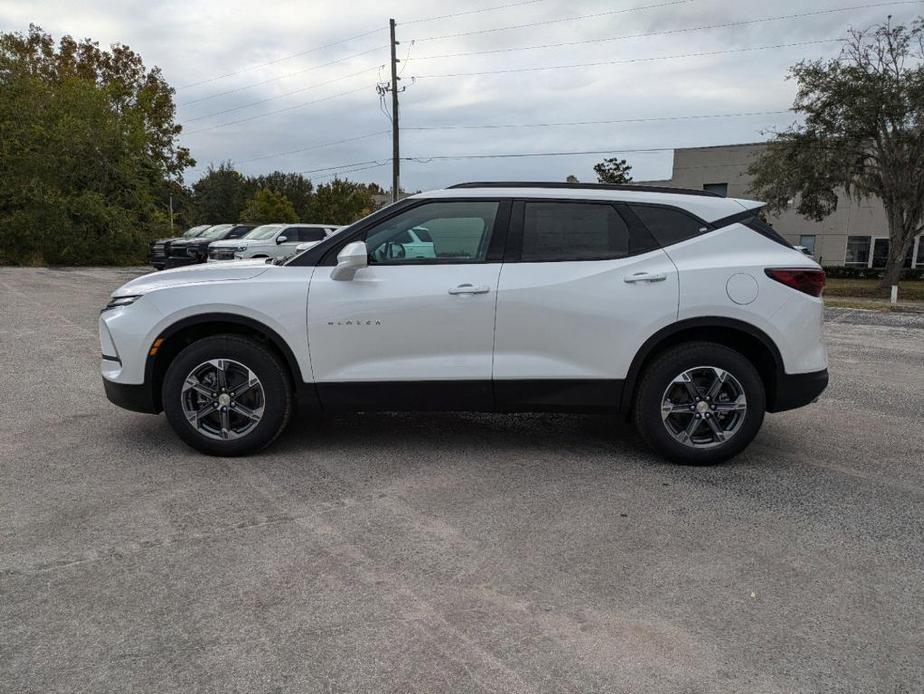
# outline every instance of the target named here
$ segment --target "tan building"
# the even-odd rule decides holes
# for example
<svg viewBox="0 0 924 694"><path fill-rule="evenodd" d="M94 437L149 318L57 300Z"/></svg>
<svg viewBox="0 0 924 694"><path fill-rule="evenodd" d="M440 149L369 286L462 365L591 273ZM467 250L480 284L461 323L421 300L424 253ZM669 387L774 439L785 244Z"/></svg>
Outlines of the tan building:
<svg viewBox="0 0 924 694"><path fill-rule="evenodd" d="M872 198L859 202L843 194L839 200L838 209L820 223L807 219L789 209L777 217L769 217L771 224L793 244L806 247L821 264L876 268L885 266L889 245L888 230L884 208L878 199ZM766 145L756 143L750 144L680 149L674 151L672 176L670 180L644 182L653 185L709 190L731 197L753 198L747 167ZM924 267L924 242L920 235L915 241L905 262L906 267Z"/></svg>

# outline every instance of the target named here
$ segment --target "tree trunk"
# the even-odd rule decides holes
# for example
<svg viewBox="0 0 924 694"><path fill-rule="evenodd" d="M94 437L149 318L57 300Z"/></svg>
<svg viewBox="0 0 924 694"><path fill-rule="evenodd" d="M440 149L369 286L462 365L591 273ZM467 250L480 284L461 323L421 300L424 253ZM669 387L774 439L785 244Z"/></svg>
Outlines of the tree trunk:
<svg viewBox="0 0 924 694"><path fill-rule="evenodd" d="M888 222L890 243L886 266L879 287L884 289L899 285L904 260L914 239L916 229L913 220L908 220L906 214L896 206L886 205L886 210Z"/></svg>

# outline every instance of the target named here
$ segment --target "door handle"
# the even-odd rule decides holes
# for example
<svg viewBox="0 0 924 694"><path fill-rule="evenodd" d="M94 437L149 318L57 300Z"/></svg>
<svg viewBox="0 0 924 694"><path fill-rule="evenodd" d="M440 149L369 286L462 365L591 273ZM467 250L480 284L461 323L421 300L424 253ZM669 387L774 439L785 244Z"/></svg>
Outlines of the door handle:
<svg viewBox="0 0 924 694"><path fill-rule="evenodd" d="M490 288L487 286L477 286L470 284L462 284L454 288L450 288L447 292L451 295L476 294L484 294L489 292Z"/></svg>
<svg viewBox="0 0 924 694"><path fill-rule="evenodd" d="M624 282L628 283L645 282L656 282L665 281L668 276L664 273L656 273L640 272L624 278Z"/></svg>

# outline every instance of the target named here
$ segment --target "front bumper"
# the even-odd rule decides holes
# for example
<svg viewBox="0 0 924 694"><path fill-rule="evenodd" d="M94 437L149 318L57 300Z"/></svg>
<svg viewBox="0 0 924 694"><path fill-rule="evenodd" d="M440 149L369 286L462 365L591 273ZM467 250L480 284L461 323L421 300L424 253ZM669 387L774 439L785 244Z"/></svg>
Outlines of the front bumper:
<svg viewBox="0 0 924 694"><path fill-rule="evenodd" d="M814 402L826 388L829 382L828 369L801 374L784 374L780 376L776 388L776 392L773 398L768 400L767 411L772 412L778 412L798 408Z"/></svg>
<svg viewBox="0 0 924 694"><path fill-rule="evenodd" d="M164 267L166 269L181 267L197 264L201 262L198 258L186 256L171 256L166 259Z"/></svg>
<svg viewBox="0 0 924 694"><path fill-rule="evenodd" d="M217 261L234 260L236 252L234 248L222 248L214 249L210 248L208 252L208 262Z"/></svg>
<svg viewBox="0 0 924 694"><path fill-rule="evenodd" d="M102 379L106 395L109 401L121 408L136 412L155 414L161 411L159 404L155 402L152 389L149 384L125 384L112 382L104 377Z"/></svg>

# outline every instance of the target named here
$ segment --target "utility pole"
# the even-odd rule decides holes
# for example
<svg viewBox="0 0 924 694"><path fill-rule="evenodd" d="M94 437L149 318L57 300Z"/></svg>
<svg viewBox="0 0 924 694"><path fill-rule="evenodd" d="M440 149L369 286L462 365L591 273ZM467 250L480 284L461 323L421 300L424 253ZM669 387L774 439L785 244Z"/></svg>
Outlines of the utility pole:
<svg viewBox="0 0 924 694"><path fill-rule="evenodd" d="M400 159L399 136L399 113L398 82L400 78L397 73L397 49L398 43L395 37L396 22L393 18L389 20L391 52L391 83L390 88L392 96L392 137L393 143L392 166L392 202L398 201L400 186Z"/></svg>
<svg viewBox="0 0 924 694"><path fill-rule="evenodd" d="M169 196L169 205L170 227L170 233L171 237L173 236L174 220L173 206L172 193Z"/></svg>

